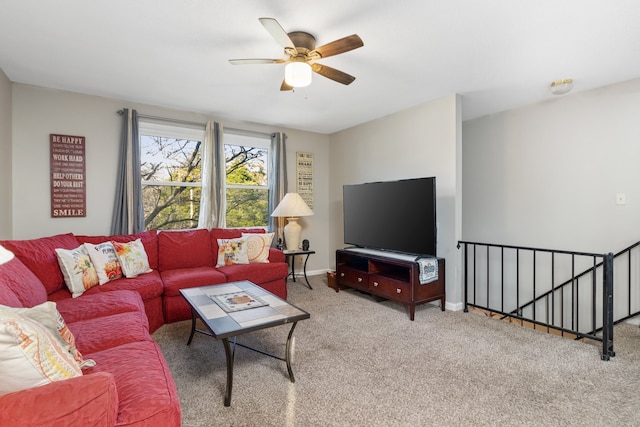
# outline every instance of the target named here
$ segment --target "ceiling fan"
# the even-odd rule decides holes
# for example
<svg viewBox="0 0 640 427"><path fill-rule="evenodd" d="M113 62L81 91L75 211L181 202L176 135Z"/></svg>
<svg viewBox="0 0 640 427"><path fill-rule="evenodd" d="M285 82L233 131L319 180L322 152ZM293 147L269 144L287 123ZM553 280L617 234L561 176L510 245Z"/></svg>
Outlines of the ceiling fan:
<svg viewBox="0 0 640 427"><path fill-rule="evenodd" d="M287 58L281 59L230 59L230 63L235 65L248 64L286 64L285 71L285 77L279 90L284 91L291 90L295 87L307 86L311 81L311 76L313 72L340 83L347 85L354 81L355 77L341 71L316 62L321 59L347 52L363 46L363 42L358 35L354 34L334 41L317 48L315 46L316 41L314 36L306 32L298 31L287 33L275 18L258 18L265 28L279 44L283 46Z"/></svg>

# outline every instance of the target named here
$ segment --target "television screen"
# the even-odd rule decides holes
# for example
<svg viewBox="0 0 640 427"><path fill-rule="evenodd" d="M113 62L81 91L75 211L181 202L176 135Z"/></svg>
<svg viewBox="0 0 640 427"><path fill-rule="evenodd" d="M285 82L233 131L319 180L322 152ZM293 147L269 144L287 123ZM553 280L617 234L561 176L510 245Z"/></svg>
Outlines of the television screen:
<svg viewBox="0 0 640 427"><path fill-rule="evenodd" d="M436 256L436 183L435 177L368 183L343 186L344 243L360 247L422 255Z"/></svg>

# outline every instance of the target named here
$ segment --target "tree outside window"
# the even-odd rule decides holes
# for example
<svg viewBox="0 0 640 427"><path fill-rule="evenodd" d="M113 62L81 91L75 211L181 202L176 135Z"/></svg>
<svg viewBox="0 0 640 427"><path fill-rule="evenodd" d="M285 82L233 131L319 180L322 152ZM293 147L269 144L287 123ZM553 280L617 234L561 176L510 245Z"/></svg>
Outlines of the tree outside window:
<svg viewBox="0 0 640 427"><path fill-rule="evenodd" d="M225 133L226 194L226 227L268 227L268 168L269 143L268 139Z"/></svg>
<svg viewBox="0 0 640 427"><path fill-rule="evenodd" d="M199 211L201 192L201 141L150 135L140 135L143 206L146 229L176 229L197 228Z"/></svg>
<svg viewBox="0 0 640 427"><path fill-rule="evenodd" d="M182 229L197 228L199 216L202 184L202 142L204 138L204 129L200 129L153 123L140 123L140 141L142 192L145 229ZM226 200L226 227L268 227L268 171L269 139L225 132Z"/></svg>

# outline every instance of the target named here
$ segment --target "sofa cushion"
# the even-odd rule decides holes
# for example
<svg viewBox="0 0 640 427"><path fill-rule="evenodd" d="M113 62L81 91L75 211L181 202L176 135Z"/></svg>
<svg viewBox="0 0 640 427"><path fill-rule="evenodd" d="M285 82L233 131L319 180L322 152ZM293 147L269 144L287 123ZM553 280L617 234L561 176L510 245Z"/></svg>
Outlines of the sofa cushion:
<svg viewBox="0 0 640 427"><path fill-rule="evenodd" d="M161 296L163 292L163 283L158 271L152 270L151 272L140 275L134 278L122 278L110 281L103 285L91 289L84 294L88 294L108 292L116 290L132 290L138 292L144 301L146 301Z"/></svg>
<svg viewBox="0 0 640 427"><path fill-rule="evenodd" d="M18 314L7 307L0 306L0 376L2 380L0 384L0 394L9 393L58 381L83 375L79 365L63 345L60 338L51 333L46 327L29 317Z"/></svg>
<svg viewBox="0 0 640 427"><path fill-rule="evenodd" d="M122 243L125 243L133 241L139 238L144 246L149 262L150 268L154 269L158 269L158 249L157 230L149 230L138 233L123 235L99 236L75 235L79 243L87 243L98 244L107 241L114 241Z"/></svg>
<svg viewBox="0 0 640 427"><path fill-rule="evenodd" d="M205 229L197 229L195 230L161 231L158 235L159 259L159 269L162 271L185 268L200 267L210 267L214 265L213 261L211 241L209 235L209 231Z"/></svg>
<svg viewBox="0 0 640 427"><path fill-rule="evenodd" d="M94 286L99 285L99 278L97 272L86 248L82 244L79 247L71 250L59 248L55 249L57 255L60 268L63 273L65 282L73 297L75 298L81 295L87 290Z"/></svg>
<svg viewBox="0 0 640 427"><path fill-rule="evenodd" d="M220 267L217 269L226 276L228 282L248 280L256 284L287 278L288 272L288 267L286 263L260 263L256 264L242 264Z"/></svg>
<svg viewBox="0 0 640 427"><path fill-rule="evenodd" d="M72 233L69 233L29 240L12 240L0 241L3 246L13 252L24 264L29 269L38 277L44 286L48 295L64 287L64 278L59 266L55 250L56 248L69 249L73 249L77 247L79 243Z"/></svg>
<svg viewBox="0 0 640 427"><path fill-rule="evenodd" d="M125 344L98 352L86 355L97 361L96 366L85 371L85 375L97 372L109 372L114 376L117 387L119 402L117 425L181 426L181 416L180 405L175 384L170 371L159 347L153 340Z"/></svg>
<svg viewBox="0 0 640 427"><path fill-rule="evenodd" d="M47 292L44 285L36 275L18 258L16 257L4 264L0 265L0 288L4 288L0 293L0 304L11 306L17 306L31 307L42 303L47 300ZM19 300L18 306L9 295L8 290Z"/></svg>
<svg viewBox="0 0 640 427"><path fill-rule="evenodd" d="M91 426L98 427L115 426L118 409L118 399L115 381L111 374L104 372L86 375L0 396L0 426Z"/></svg>
<svg viewBox="0 0 640 427"><path fill-rule="evenodd" d="M14 292L8 287L3 285L0 280L0 305L3 305L11 307L23 307L23 305Z"/></svg>
<svg viewBox="0 0 640 427"><path fill-rule="evenodd" d="M77 348L85 355L133 342L147 340L151 339L146 318L143 313L135 312L128 312L90 319L82 320L68 324L69 328L75 337Z"/></svg>
<svg viewBox="0 0 640 427"><path fill-rule="evenodd" d="M71 323L83 320L107 316L120 313L131 312L144 313L144 306L141 297L137 292L131 291L121 291L119 292L108 292L92 294L85 294L78 299L70 299L67 293L66 298L56 299L57 308L67 323ZM54 297L62 294L56 293L51 295Z"/></svg>
<svg viewBox="0 0 640 427"><path fill-rule="evenodd" d="M211 267L196 267L198 268L179 269L164 271L161 274L164 285L164 296L178 296L180 289L225 283L227 281L226 276L215 268Z"/></svg>

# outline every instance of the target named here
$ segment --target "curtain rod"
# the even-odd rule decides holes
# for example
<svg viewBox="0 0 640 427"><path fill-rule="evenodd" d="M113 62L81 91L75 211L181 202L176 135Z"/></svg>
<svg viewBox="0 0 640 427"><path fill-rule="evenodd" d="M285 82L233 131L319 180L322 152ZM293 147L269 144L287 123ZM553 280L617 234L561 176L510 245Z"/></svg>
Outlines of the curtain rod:
<svg viewBox="0 0 640 427"><path fill-rule="evenodd" d="M263 132L253 131L228 127L223 126L223 132L227 132L236 134L240 135L267 138L267 139L271 138L272 133L267 133Z"/></svg>
<svg viewBox="0 0 640 427"><path fill-rule="evenodd" d="M155 120L168 122L184 124L201 127L205 127L207 124L177 119L169 118L157 116L138 114L139 118ZM120 115L124 114L124 110L121 109L116 112Z"/></svg>
<svg viewBox="0 0 640 427"><path fill-rule="evenodd" d="M206 124L195 122L178 119L168 118L157 116L138 114L138 118L144 118L154 120L170 122L202 127L206 127ZM247 130L228 127L223 126L223 130L238 134L249 136L255 136L267 138L271 138L271 133L260 132ZM121 109L116 112L120 115L123 115L125 111Z"/></svg>

